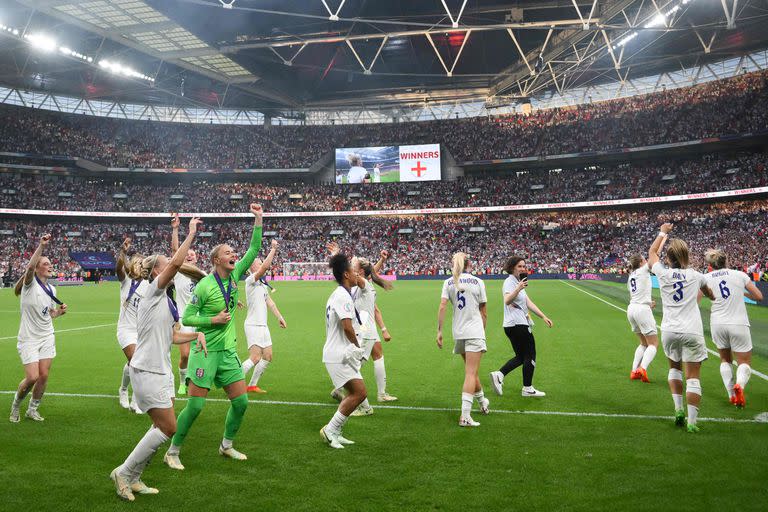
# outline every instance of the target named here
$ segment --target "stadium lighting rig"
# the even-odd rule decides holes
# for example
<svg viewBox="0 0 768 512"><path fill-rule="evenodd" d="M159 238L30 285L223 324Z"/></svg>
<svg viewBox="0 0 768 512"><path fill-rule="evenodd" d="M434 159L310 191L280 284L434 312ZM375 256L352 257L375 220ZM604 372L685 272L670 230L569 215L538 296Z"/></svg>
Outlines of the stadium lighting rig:
<svg viewBox="0 0 768 512"><path fill-rule="evenodd" d="M94 57L85 54L63 45L59 45L55 38L43 33L35 33L31 32L22 34L18 28L11 27L0 23L0 32L4 32L23 40L33 48L46 53L55 53L79 60L89 64L94 64ZM155 78L146 75L124 64L106 59L102 59L97 62L99 67L114 74L128 77L141 79L154 84Z"/></svg>
<svg viewBox="0 0 768 512"><path fill-rule="evenodd" d="M643 28L653 28L662 27L667 25L667 20L684 6L694 1L695 0L682 0L664 12L660 11L653 17L643 25ZM620 39L612 48L615 49L621 48L634 39L639 35L639 31L631 31Z"/></svg>

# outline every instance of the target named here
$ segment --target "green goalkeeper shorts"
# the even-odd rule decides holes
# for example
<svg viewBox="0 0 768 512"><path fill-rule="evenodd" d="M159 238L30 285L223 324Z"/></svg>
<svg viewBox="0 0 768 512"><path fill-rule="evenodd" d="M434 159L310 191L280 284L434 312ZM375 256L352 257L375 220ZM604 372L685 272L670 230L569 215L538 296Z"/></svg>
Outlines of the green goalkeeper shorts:
<svg viewBox="0 0 768 512"><path fill-rule="evenodd" d="M239 358L235 350L211 351L207 355L202 351L197 352L193 350L189 358L187 373L187 384L190 380L198 387L210 389L214 387L222 388L245 378Z"/></svg>

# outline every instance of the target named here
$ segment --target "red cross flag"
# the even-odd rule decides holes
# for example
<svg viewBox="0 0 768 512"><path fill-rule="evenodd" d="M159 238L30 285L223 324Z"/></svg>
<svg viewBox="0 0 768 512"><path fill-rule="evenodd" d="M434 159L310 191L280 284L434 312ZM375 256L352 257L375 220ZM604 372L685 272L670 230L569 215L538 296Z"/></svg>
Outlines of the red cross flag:
<svg viewBox="0 0 768 512"><path fill-rule="evenodd" d="M427 145L399 146L400 173L400 182L421 181L432 181L441 179L440 144L431 144Z"/></svg>

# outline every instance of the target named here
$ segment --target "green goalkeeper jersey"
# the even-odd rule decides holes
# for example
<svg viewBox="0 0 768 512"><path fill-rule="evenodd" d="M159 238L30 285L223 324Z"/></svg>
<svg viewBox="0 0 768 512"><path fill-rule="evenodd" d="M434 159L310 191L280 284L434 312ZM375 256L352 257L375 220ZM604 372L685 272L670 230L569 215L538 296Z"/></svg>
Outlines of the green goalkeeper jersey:
<svg viewBox="0 0 768 512"><path fill-rule="evenodd" d="M262 226L254 226L250 246L245 254L236 264L228 279L221 279L225 292L231 283L231 294L229 300L229 304L225 304L224 295L216 279L215 273L210 274L198 282L190 302L185 308L182 321L185 326L194 327L205 335L208 351L236 350L236 329L234 321L234 313L238 300L238 282L244 273L248 270L260 251L262 238ZM225 309L232 314L232 319L226 324L212 325L211 319Z"/></svg>

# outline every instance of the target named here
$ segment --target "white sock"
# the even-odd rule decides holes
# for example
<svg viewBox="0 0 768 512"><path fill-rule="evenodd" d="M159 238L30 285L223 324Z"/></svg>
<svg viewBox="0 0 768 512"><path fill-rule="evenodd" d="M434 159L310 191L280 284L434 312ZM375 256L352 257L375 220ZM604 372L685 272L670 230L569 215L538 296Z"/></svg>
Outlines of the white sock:
<svg viewBox="0 0 768 512"><path fill-rule="evenodd" d="M249 383L250 386L257 386L260 378L271 362L262 358L255 366L254 371Z"/></svg>
<svg viewBox="0 0 768 512"><path fill-rule="evenodd" d="M633 362L632 369L633 371L637 370L642 360L645 351L647 347L642 345L638 345L635 352Z"/></svg>
<svg viewBox="0 0 768 512"><path fill-rule="evenodd" d="M38 409L41 402L41 399L36 399L32 398L30 401L28 409L31 410L36 410Z"/></svg>
<svg viewBox="0 0 768 512"><path fill-rule="evenodd" d="M481 389L481 391L474 393L474 398L477 402L480 406L481 405L484 399L484 393Z"/></svg>
<svg viewBox="0 0 768 512"><path fill-rule="evenodd" d="M19 398L18 390L14 395L13 401L13 405L14 407L18 407L21 403L23 399L24 398Z"/></svg>
<svg viewBox="0 0 768 512"><path fill-rule="evenodd" d="M462 392L461 413L462 417L469 417L471 412L474 396L470 393L466 393Z"/></svg>
<svg viewBox="0 0 768 512"><path fill-rule="evenodd" d="M731 364L726 362L721 362L720 367L720 372L722 379L724 385L729 396L729 397L733 397L735 393L733 388L734 384L733 379L733 373Z"/></svg>
<svg viewBox="0 0 768 512"><path fill-rule="evenodd" d="M129 481L134 481L139 478L143 469L148 463L159 447L169 439L160 429L153 427L149 429L126 459L119 469L119 473L129 479Z"/></svg>
<svg viewBox="0 0 768 512"><path fill-rule="evenodd" d="M384 357L373 361L375 379L377 387L377 391L379 395L384 395L386 392L386 373L384 361Z"/></svg>
<svg viewBox="0 0 768 512"><path fill-rule="evenodd" d="M179 368L178 371L179 377L179 381L180 385L186 385L186 382L187 368Z"/></svg>
<svg viewBox="0 0 768 512"><path fill-rule="evenodd" d="M247 358L242 364L242 368L244 375L247 375L250 370L255 366L255 363L249 358Z"/></svg>
<svg viewBox="0 0 768 512"><path fill-rule="evenodd" d="M742 387L742 391L746 386L749 380L751 375L751 369L750 365L744 363L737 366L737 383Z"/></svg>
<svg viewBox="0 0 768 512"><path fill-rule="evenodd" d="M180 452L180 446L177 446L173 444L171 444L166 452L170 455L178 456Z"/></svg>
<svg viewBox="0 0 768 512"><path fill-rule="evenodd" d="M228 449L232 448L233 444L233 440L228 440L230 439L223 438L221 444L222 448L227 449Z"/></svg>
<svg viewBox="0 0 768 512"><path fill-rule="evenodd" d="M341 434L343 427L347 421L348 417L343 415L338 409L328 424L327 427L332 433Z"/></svg>
<svg viewBox="0 0 768 512"><path fill-rule="evenodd" d="M647 369L650 364L653 360L657 352L657 348L655 346L649 345L644 352L640 366L644 369L648 370Z"/></svg>
<svg viewBox="0 0 768 512"><path fill-rule="evenodd" d="M699 408L696 406L689 404L687 405L688 413L687 423L691 425L695 425L696 424Z"/></svg>
<svg viewBox="0 0 768 512"><path fill-rule="evenodd" d="M130 373L129 368L130 368L128 363L126 363L123 368L122 374L121 385L122 386L120 386L122 390L126 390L127 389L129 384L130 384Z"/></svg>
<svg viewBox="0 0 768 512"><path fill-rule="evenodd" d="M672 394L672 396L675 408L676 411L684 409L683 408L683 395L679 394Z"/></svg>
<svg viewBox="0 0 768 512"><path fill-rule="evenodd" d="M361 402L360 407L363 409L368 409L371 407L367 398Z"/></svg>

